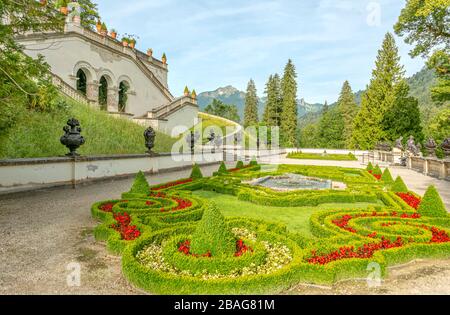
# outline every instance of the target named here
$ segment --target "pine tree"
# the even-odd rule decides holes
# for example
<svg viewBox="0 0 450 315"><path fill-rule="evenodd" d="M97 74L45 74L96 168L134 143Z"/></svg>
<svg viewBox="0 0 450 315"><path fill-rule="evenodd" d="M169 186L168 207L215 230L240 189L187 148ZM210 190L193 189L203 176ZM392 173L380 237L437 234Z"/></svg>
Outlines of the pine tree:
<svg viewBox="0 0 450 315"><path fill-rule="evenodd" d="M348 81L345 81L342 88L340 96L338 102L338 109L340 113L343 124L343 141L346 147L349 147L351 142L353 121L358 112L358 107L355 101L353 92L350 85Z"/></svg>
<svg viewBox="0 0 450 315"><path fill-rule="evenodd" d="M411 135L413 135L415 140L419 142L423 142L424 136L422 131L421 116L417 99L408 96L409 92L409 87L405 79L398 85L396 98L393 105L384 115L382 123L385 136L384 140L393 142L401 136L406 139Z"/></svg>
<svg viewBox="0 0 450 315"><path fill-rule="evenodd" d="M357 147L361 149L371 149L374 145L385 137L382 124L383 118L387 110L391 108L395 102L397 86L403 78L404 72L403 67L399 64L400 59L394 37L391 33L387 33L383 42L382 48L379 50L377 58L370 83L362 99L361 108L354 120L352 138L351 142L353 147Z"/></svg>
<svg viewBox="0 0 450 315"><path fill-rule="evenodd" d="M282 110L281 115L280 134L282 142L285 146L290 147L295 147L297 144L296 133L297 135L297 85L296 78L297 76L294 64L290 58L284 70L284 75L281 83L282 97Z"/></svg>
<svg viewBox="0 0 450 315"><path fill-rule="evenodd" d="M278 74L270 76L268 81L266 85L265 93L267 99L264 112L263 121L266 126L280 126L281 102L280 79Z"/></svg>
<svg viewBox="0 0 450 315"><path fill-rule="evenodd" d="M329 110L327 105L324 109L323 114L319 123L319 127L318 131L319 133L318 137L320 141L320 147L335 148L339 149L345 147L344 130L344 123L342 115L338 107L334 107Z"/></svg>
<svg viewBox="0 0 450 315"><path fill-rule="evenodd" d="M246 97L245 97L244 120L244 125L245 127L257 125L258 123L258 100L256 87L254 81L251 79L248 84L247 89Z"/></svg>
<svg viewBox="0 0 450 315"><path fill-rule="evenodd" d="M98 11L97 4L94 3L90 0L78 0L78 2L82 10L81 11L81 25L84 27L92 29L96 25L96 21L100 18Z"/></svg>

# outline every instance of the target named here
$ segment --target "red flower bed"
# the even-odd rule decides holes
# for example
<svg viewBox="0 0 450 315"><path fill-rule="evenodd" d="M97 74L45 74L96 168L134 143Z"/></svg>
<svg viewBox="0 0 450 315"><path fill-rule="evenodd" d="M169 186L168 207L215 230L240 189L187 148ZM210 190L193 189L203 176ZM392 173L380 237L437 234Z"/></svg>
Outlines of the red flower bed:
<svg viewBox="0 0 450 315"><path fill-rule="evenodd" d="M245 245L243 241L244 240L239 239L236 243L236 251L234 255L236 257L242 256L242 255L248 251L254 252L252 248Z"/></svg>
<svg viewBox="0 0 450 315"><path fill-rule="evenodd" d="M141 233L140 232L136 227L137 226L132 226L130 225L131 219L130 215L125 212L124 214L118 213L114 214L114 219L115 219L117 223L111 225L111 227L120 233L123 240L134 240L139 237Z"/></svg>
<svg viewBox="0 0 450 315"><path fill-rule="evenodd" d="M107 202L109 203L106 203L100 206L99 209L105 212L112 212L112 209L115 204L116 203L111 202Z"/></svg>
<svg viewBox="0 0 450 315"><path fill-rule="evenodd" d="M450 242L450 238L447 233L443 230L439 230L438 228L434 227L432 227L431 229L432 235L432 239L429 241L432 243L439 243Z"/></svg>
<svg viewBox="0 0 450 315"><path fill-rule="evenodd" d="M228 172L234 172L245 169L250 167L252 166L249 165L245 166L241 168L233 168L228 170Z"/></svg>
<svg viewBox="0 0 450 315"><path fill-rule="evenodd" d="M370 215L366 213L362 213L364 214L358 214L353 216L351 215L345 215L337 219L332 221L332 223L341 228L352 233L357 233L357 231L353 228L348 226L348 222L352 219L356 218L367 217ZM389 213L378 213L374 211L371 215L373 217L386 217L390 216L393 217L397 217L398 213L394 211L395 212ZM417 213L410 214L404 213L400 215L400 218L404 218L417 219L421 217L421 215ZM389 226L387 225L383 225L382 223L382 226Z"/></svg>
<svg viewBox="0 0 450 315"><path fill-rule="evenodd" d="M328 254L317 256L316 251L312 251L312 257L308 259L308 262L312 264L317 264L324 265L334 261L349 258L371 258L376 251L381 250L404 246L403 245L402 237L398 237L396 241L394 242L391 241L382 237L382 240L378 243L369 243L364 245L360 247L355 251L354 246L348 247L347 246L341 247L337 250Z"/></svg>
<svg viewBox="0 0 450 315"><path fill-rule="evenodd" d="M196 257L210 257L212 256L210 252L209 251L205 254L199 255L190 253L190 241L188 240L186 240L178 244L178 251L183 253L186 255Z"/></svg>
<svg viewBox="0 0 450 315"><path fill-rule="evenodd" d="M149 206L153 205L154 203L151 201L146 201L146 205Z"/></svg>
<svg viewBox="0 0 450 315"><path fill-rule="evenodd" d="M410 206L417 210L420 204L421 200L421 199L410 193L395 193Z"/></svg>
<svg viewBox="0 0 450 315"><path fill-rule="evenodd" d="M188 208L192 206L192 202L189 200L181 199L183 198L172 197L172 200L176 201L178 204L177 206L171 209L171 211L177 211L182 210ZM164 212L169 211L164 208L162 208L161 207L160 212Z"/></svg>
<svg viewBox="0 0 450 315"><path fill-rule="evenodd" d="M189 239L179 243L178 246L178 251L190 256L197 257L210 257L212 256L209 250L206 254L199 255L190 253L190 243ZM239 239L236 243L236 251L234 255L236 257L242 256L245 253L249 251L253 252L253 249L250 247L245 245L243 241L244 240Z"/></svg>
<svg viewBox="0 0 450 315"><path fill-rule="evenodd" d="M163 185L151 188L152 191L156 191L160 190L165 189L179 185L191 182L194 180L190 178L189 179L176 181L175 182L171 182Z"/></svg>
<svg viewBox="0 0 450 315"><path fill-rule="evenodd" d="M380 180L382 176L381 174L373 174L373 171L371 170L367 171L374 176L377 180Z"/></svg>
<svg viewBox="0 0 450 315"><path fill-rule="evenodd" d="M192 202L190 200L186 200L181 198L172 197L172 200L176 201L178 204L179 205L171 210L173 211L182 210L188 208L192 206Z"/></svg>

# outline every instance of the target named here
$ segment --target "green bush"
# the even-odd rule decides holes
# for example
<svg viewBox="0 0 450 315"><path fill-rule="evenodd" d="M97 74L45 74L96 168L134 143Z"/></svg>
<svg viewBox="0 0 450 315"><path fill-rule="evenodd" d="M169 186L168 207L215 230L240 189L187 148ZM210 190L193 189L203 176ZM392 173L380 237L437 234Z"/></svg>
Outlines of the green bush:
<svg viewBox="0 0 450 315"><path fill-rule="evenodd" d="M192 237L191 244L191 253L201 255L210 252L212 256L232 256L235 251L236 242L235 238L231 232L228 225L225 221L224 217L212 202L205 210L203 216L196 229Z"/></svg>
<svg viewBox="0 0 450 315"><path fill-rule="evenodd" d="M380 167L377 165L376 165L372 172L373 175L382 175L382 171Z"/></svg>
<svg viewBox="0 0 450 315"><path fill-rule="evenodd" d="M388 168L386 168L383 173L381 179L383 181L386 183L392 183L394 181Z"/></svg>
<svg viewBox="0 0 450 315"><path fill-rule="evenodd" d="M249 163L250 166L257 166L258 164L257 159L256 161L256 157L253 156L250 162Z"/></svg>
<svg viewBox="0 0 450 315"><path fill-rule="evenodd" d="M149 185L143 172L141 171L139 171L136 176L134 180L133 184L129 192L129 193L136 194L148 194L149 192Z"/></svg>
<svg viewBox="0 0 450 315"><path fill-rule="evenodd" d="M374 168L372 163L370 162L369 162L366 168L367 171L373 171Z"/></svg>
<svg viewBox="0 0 450 315"><path fill-rule="evenodd" d="M395 181L391 188L392 191L396 193L406 193L408 192L408 188L407 187L400 176L398 176Z"/></svg>
<svg viewBox="0 0 450 315"><path fill-rule="evenodd" d="M225 163L222 161L217 172L218 174L222 174L227 173L227 169Z"/></svg>
<svg viewBox="0 0 450 315"><path fill-rule="evenodd" d="M199 166L197 163L195 163L192 168L192 172L191 173L190 178L194 179L198 179L203 178L203 175Z"/></svg>
<svg viewBox="0 0 450 315"><path fill-rule="evenodd" d="M239 168L239 169L244 167L244 165L243 161L239 160L236 164L235 168Z"/></svg>
<svg viewBox="0 0 450 315"><path fill-rule="evenodd" d="M448 215L444 204L437 190L434 186L429 186L419 206L418 211L421 215L429 217L444 217Z"/></svg>

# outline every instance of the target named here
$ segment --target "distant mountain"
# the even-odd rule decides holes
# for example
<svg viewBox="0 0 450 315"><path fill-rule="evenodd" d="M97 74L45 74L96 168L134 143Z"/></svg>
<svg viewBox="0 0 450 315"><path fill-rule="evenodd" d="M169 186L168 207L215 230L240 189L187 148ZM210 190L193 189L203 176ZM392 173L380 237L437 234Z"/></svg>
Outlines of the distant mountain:
<svg viewBox="0 0 450 315"><path fill-rule="evenodd" d="M238 108L238 112L242 120L243 116L245 103L245 92L241 91L230 85L227 86L219 88L213 91L203 92L197 95L198 104L201 110L204 110L206 106L210 104L214 99L218 99L226 104L234 104ZM298 110L299 116L303 116L306 114L311 112L314 113L318 112L322 109L323 105L318 103L313 104L307 103L303 98L298 101ZM258 98L259 104L259 113L261 118L263 112L266 101L266 97Z"/></svg>

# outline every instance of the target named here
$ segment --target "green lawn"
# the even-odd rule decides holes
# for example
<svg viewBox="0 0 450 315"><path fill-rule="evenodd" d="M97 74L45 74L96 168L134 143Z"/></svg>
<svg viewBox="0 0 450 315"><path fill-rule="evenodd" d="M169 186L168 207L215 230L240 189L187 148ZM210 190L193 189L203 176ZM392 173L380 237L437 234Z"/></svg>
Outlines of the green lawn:
<svg viewBox="0 0 450 315"><path fill-rule="evenodd" d="M363 209L375 204L365 203L337 203L323 204L316 207L282 207L264 206L238 200L235 196L220 194L214 192L204 191L196 191L194 194L201 197L209 199L215 202L221 212L226 216L234 217L236 216L261 219L269 221L277 221L285 224L291 232L298 232L308 236L312 236L309 227L309 219L312 214L319 211L333 209L350 209L361 208Z"/></svg>
<svg viewBox="0 0 450 315"><path fill-rule="evenodd" d="M287 158L296 159L304 159L323 160L327 160L346 161L357 161L357 159L352 153L346 154L326 154L312 153L292 152L287 155Z"/></svg>

